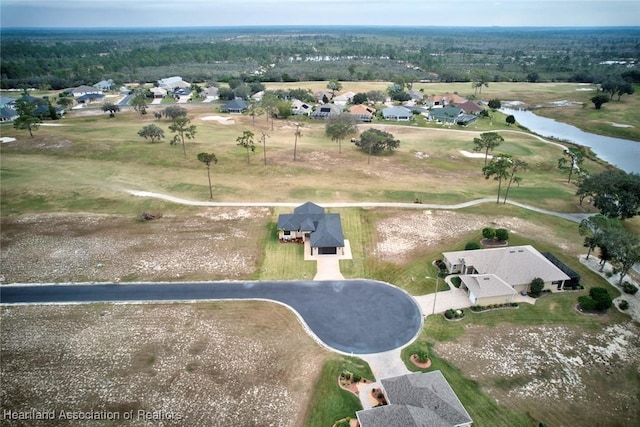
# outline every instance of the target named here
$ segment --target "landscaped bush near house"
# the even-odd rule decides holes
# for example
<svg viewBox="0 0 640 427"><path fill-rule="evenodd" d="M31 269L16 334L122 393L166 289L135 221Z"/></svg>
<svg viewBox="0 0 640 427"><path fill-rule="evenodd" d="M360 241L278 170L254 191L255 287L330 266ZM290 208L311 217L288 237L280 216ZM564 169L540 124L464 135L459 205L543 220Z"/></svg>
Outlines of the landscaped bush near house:
<svg viewBox="0 0 640 427"><path fill-rule="evenodd" d="M605 288L595 287L590 289L589 296L581 296L578 298L578 302L582 310L589 311L597 311L601 312L609 309L612 305L612 299L608 292Z"/></svg>
<svg viewBox="0 0 640 427"><path fill-rule="evenodd" d="M635 285L627 281L626 280L622 286L623 290L625 293L633 295L637 293L638 289Z"/></svg>
<svg viewBox="0 0 640 427"><path fill-rule="evenodd" d="M578 297L578 303L581 309L587 311L595 311L596 304L595 303L590 297L586 296L582 296Z"/></svg>
<svg viewBox="0 0 640 427"><path fill-rule="evenodd" d="M490 227L487 227L482 230L482 234L484 238L493 240L496 236L496 231L495 229Z"/></svg>
<svg viewBox="0 0 640 427"><path fill-rule="evenodd" d="M472 241L468 241L465 246L465 250L473 250L480 249L481 247L481 246L478 242Z"/></svg>
<svg viewBox="0 0 640 427"><path fill-rule="evenodd" d="M456 319L460 319L464 317L464 311L460 309L455 310L453 309L447 309L444 314L445 318L449 319L450 320Z"/></svg>
<svg viewBox="0 0 640 427"><path fill-rule="evenodd" d="M419 363L425 363L429 360L429 356L428 352L422 349L420 349L414 354L416 354L416 358Z"/></svg>
<svg viewBox="0 0 640 427"><path fill-rule="evenodd" d="M627 310L629 307L629 303L625 300L621 300L618 305L619 309L623 310Z"/></svg>
<svg viewBox="0 0 640 427"><path fill-rule="evenodd" d="M543 279L537 277L532 280L532 281L530 285L530 295L533 297L538 297L540 296L545 284Z"/></svg>
<svg viewBox="0 0 640 427"><path fill-rule="evenodd" d="M476 313L489 310L504 308L516 308L520 306L517 302L513 302L511 303L497 304L493 304L488 306L484 306L476 305L470 307L471 310Z"/></svg>
<svg viewBox="0 0 640 427"><path fill-rule="evenodd" d="M590 289L589 295L596 305L596 310L603 311L611 307L612 303L612 299L608 292L605 288L595 287Z"/></svg>
<svg viewBox="0 0 640 427"><path fill-rule="evenodd" d="M461 284L462 281L460 277L456 276L451 278L451 283L457 288L459 288Z"/></svg>
<svg viewBox="0 0 640 427"><path fill-rule="evenodd" d="M446 266L445 262L441 259L437 259L434 263L437 268L441 271L446 271Z"/></svg>
<svg viewBox="0 0 640 427"><path fill-rule="evenodd" d="M509 234L507 229L502 228L496 230L496 239L500 241L507 241L509 238Z"/></svg>

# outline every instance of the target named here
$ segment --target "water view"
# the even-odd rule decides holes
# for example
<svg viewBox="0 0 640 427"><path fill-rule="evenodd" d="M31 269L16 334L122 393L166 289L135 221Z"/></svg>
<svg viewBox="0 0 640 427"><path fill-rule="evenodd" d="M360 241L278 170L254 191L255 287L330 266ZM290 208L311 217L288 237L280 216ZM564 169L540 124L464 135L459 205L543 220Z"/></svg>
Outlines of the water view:
<svg viewBox="0 0 640 427"><path fill-rule="evenodd" d="M537 116L533 111L504 108L500 112L513 115L519 124L544 137L551 137L576 143L585 146L590 147L597 156L607 162L627 172L640 173L640 142L588 133L574 126L556 121L549 118Z"/></svg>

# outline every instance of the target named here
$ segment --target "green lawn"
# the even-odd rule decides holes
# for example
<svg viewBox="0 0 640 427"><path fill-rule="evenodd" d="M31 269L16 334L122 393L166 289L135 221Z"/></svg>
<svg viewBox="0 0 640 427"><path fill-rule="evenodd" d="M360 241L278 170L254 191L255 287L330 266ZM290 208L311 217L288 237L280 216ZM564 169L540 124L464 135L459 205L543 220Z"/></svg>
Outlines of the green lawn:
<svg viewBox="0 0 640 427"><path fill-rule="evenodd" d="M338 420L348 417L355 418L355 412L362 409L360 401L353 393L341 389L338 385L338 379L342 371L347 370L369 380L374 381L375 379L368 365L360 359L344 356L337 356L327 361L323 367L321 375L315 386L305 424L306 427L323 427L330 426Z"/></svg>

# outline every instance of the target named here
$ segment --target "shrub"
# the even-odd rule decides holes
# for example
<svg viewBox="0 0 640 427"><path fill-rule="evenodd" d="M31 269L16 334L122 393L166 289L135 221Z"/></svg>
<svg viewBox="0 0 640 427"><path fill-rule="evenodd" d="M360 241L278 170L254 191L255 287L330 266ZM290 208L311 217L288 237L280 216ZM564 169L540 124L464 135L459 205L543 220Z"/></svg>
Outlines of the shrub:
<svg viewBox="0 0 640 427"><path fill-rule="evenodd" d="M542 278L537 277L532 280L532 281L530 285L530 292L531 296L535 297L539 297L543 289L545 284Z"/></svg>
<svg viewBox="0 0 640 427"><path fill-rule="evenodd" d="M605 288L595 287L590 289L589 294L590 298L594 301L596 310L602 311L606 310L612 306L612 299L608 292Z"/></svg>
<svg viewBox="0 0 640 427"><path fill-rule="evenodd" d="M494 239L496 236L496 230L493 228L487 227L482 230L482 234L484 238L489 239Z"/></svg>
<svg viewBox="0 0 640 427"><path fill-rule="evenodd" d="M465 246L465 250L476 250L481 248L481 246L478 242L472 241L468 241Z"/></svg>
<svg viewBox="0 0 640 427"><path fill-rule="evenodd" d="M502 228L496 230L496 239L500 241L507 241L509 238L509 234L507 229Z"/></svg>
<svg viewBox="0 0 640 427"><path fill-rule="evenodd" d="M455 312L451 309L449 309L445 311L445 314L444 314L447 319L453 319L455 316Z"/></svg>
<svg viewBox="0 0 640 427"><path fill-rule="evenodd" d="M578 303L580 307L584 310L588 311L592 311L595 310L596 305L595 303L590 297L586 296L582 296L578 297Z"/></svg>
<svg viewBox="0 0 640 427"><path fill-rule="evenodd" d="M428 360L429 359L427 351L420 349L415 353L417 361L420 363L426 363Z"/></svg>
<svg viewBox="0 0 640 427"><path fill-rule="evenodd" d="M361 379L360 375L359 375L355 373L352 376L352 382L357 383L361 380Z"/></svg>
<svg viewBox="0 0 640 427"><path fill-rule="evenodd" d="M626 280L622 286L624 292L628 294L634 295L637 293L638 289L636 286L627 281Z"/></svg>
<svg viewBox="0 0 640 427"><path fill-rule="evenodd" d="M622 310L627 310L629 307L629 303L625 300L621 300L618 305L618 307Z"/></svg>

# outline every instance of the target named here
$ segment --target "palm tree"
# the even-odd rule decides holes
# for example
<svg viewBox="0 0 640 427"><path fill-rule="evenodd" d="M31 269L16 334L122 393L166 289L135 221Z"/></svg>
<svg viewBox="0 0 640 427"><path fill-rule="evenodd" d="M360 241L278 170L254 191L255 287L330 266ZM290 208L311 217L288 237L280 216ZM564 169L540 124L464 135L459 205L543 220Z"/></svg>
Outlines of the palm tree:
<svg viewBox="0 0 640 427"><path fill-rule="evenodd" d="M202 152L197 155L197 159L202 162L206 164L207 170L208 179L210 195L210 199L213 200L212 187L210 175L210 168L211 164L217 164L218 160L214 153L208 153Z"/></svg>

